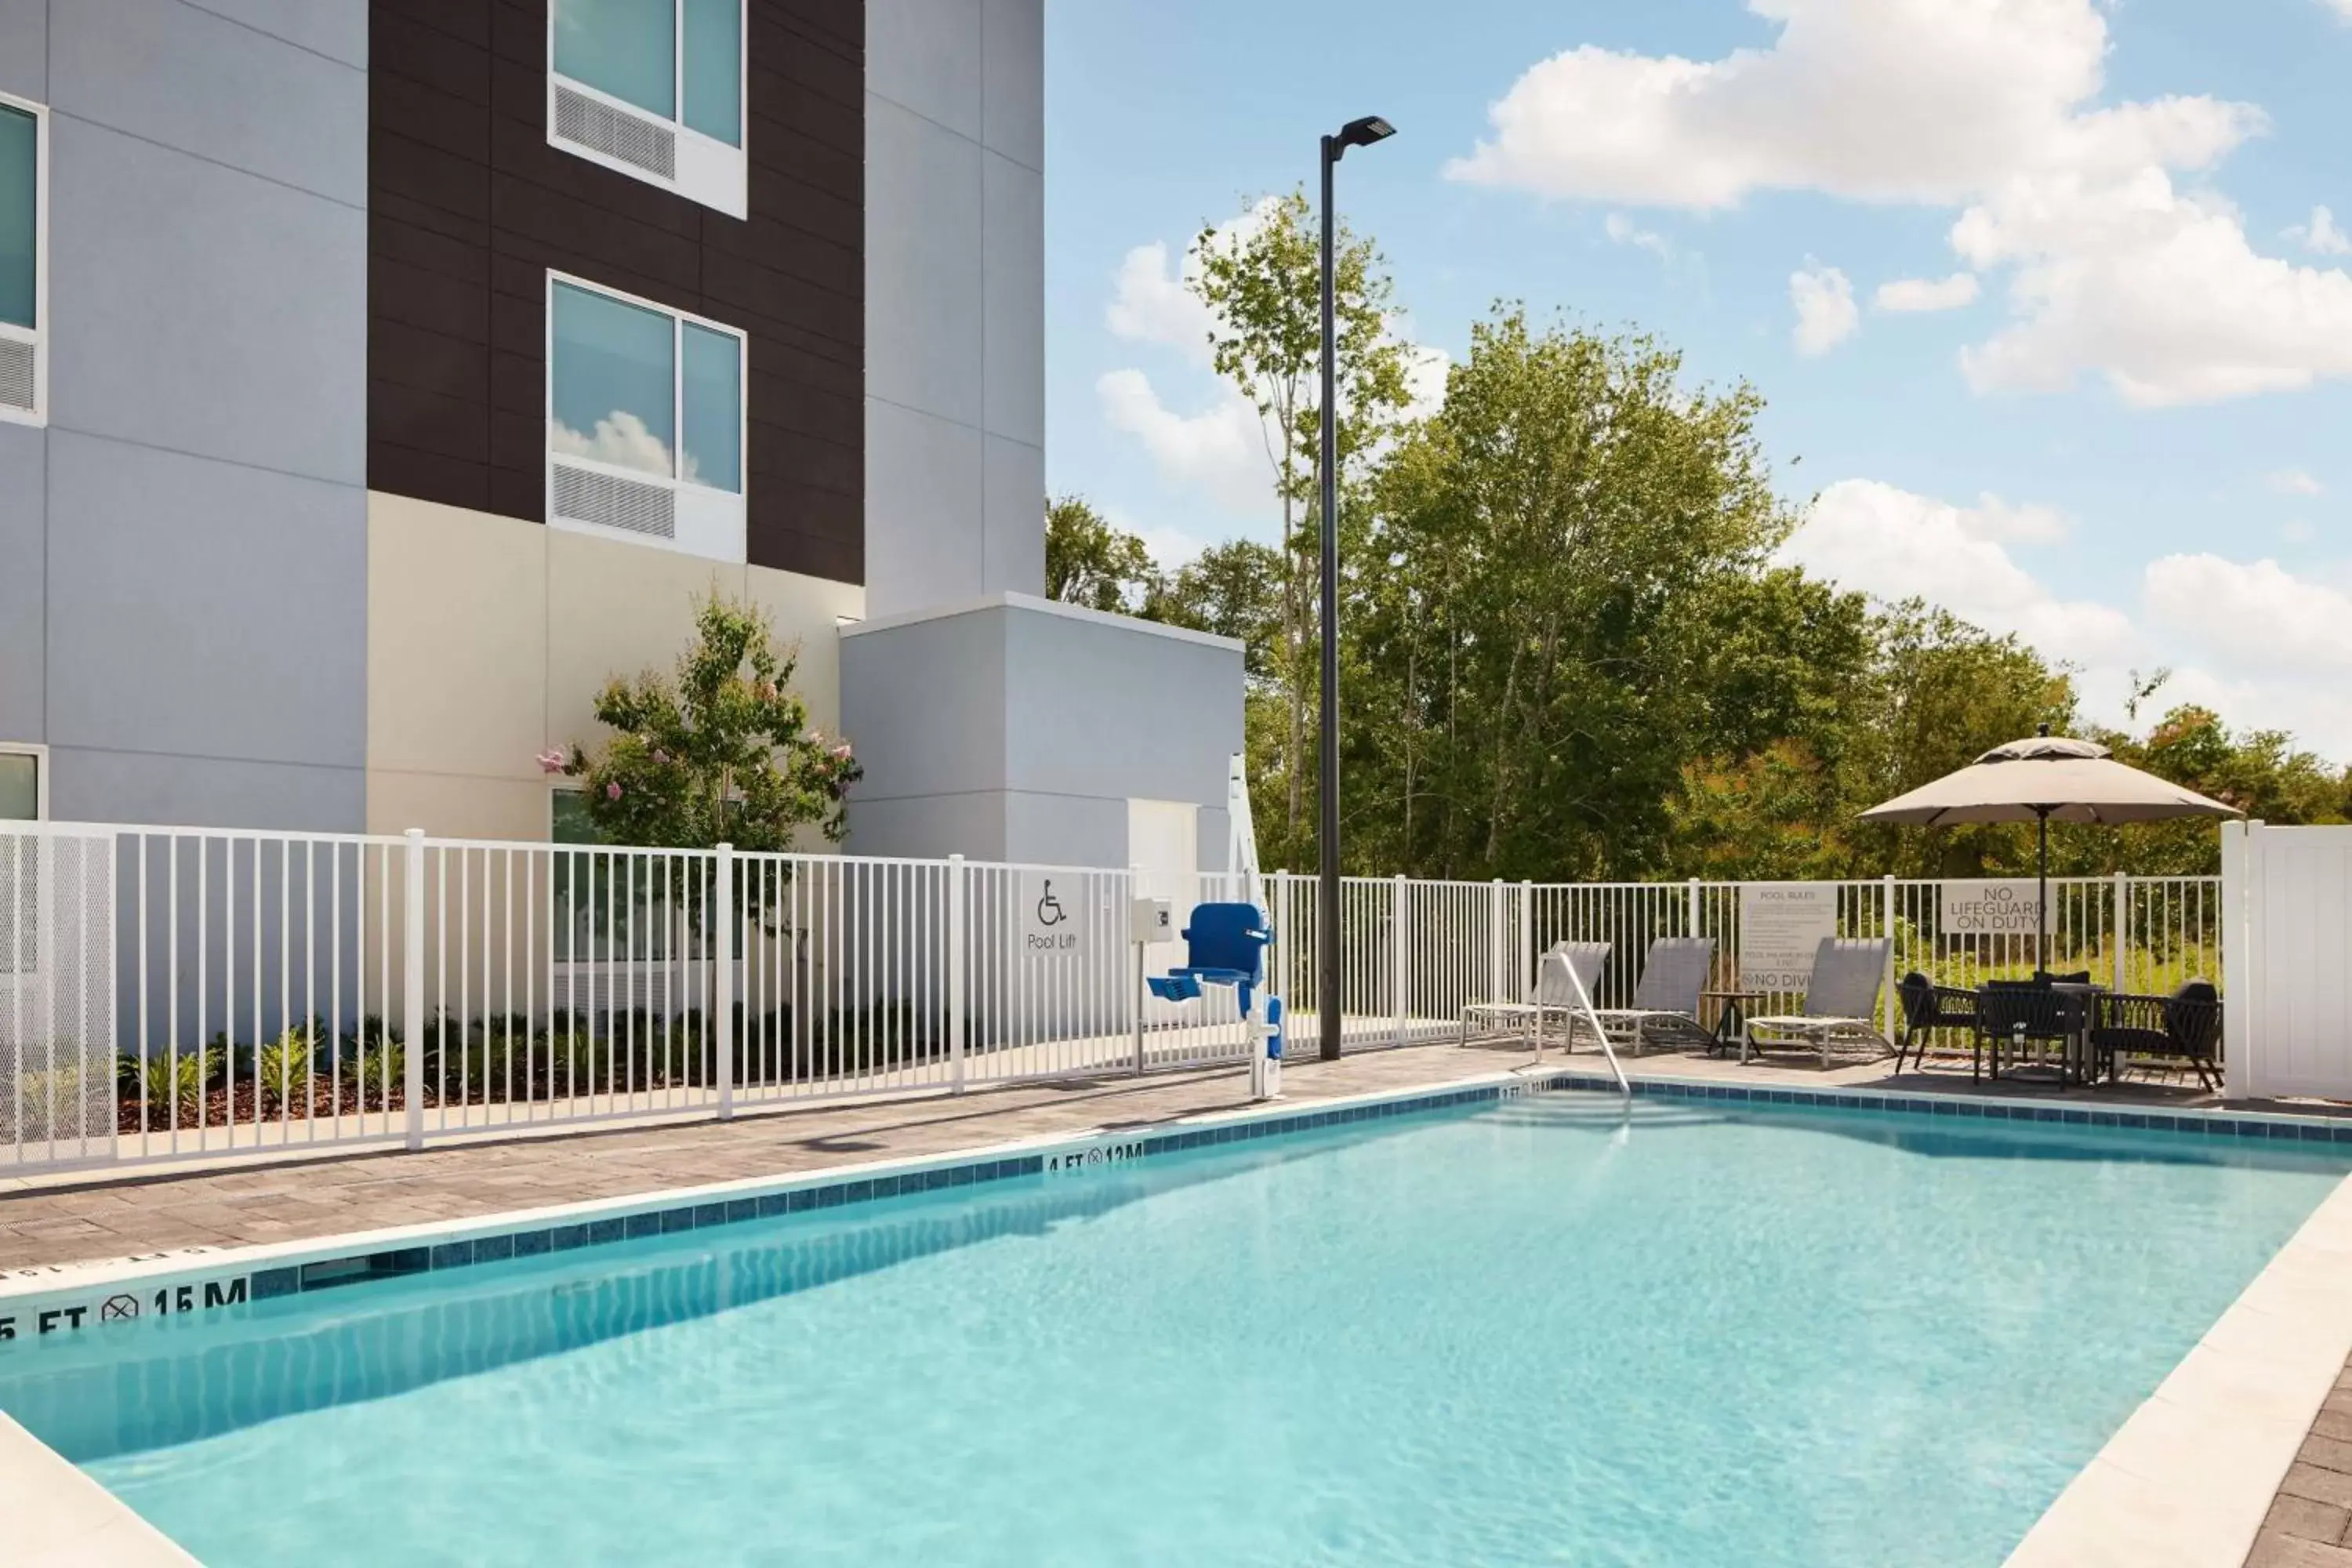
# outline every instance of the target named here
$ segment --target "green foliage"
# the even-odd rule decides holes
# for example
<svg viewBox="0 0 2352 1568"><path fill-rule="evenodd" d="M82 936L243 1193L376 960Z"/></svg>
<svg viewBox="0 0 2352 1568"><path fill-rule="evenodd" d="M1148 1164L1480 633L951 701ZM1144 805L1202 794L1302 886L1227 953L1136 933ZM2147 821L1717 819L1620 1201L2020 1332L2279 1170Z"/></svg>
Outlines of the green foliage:
<svg viewBox="0 0 2352 1568"><path fill-rule="evenodd" d="M318 1054L318 1036L308 1027L292 1026L255 1055L255 1077L263 1108L304 1107L310 1105Z"/></svg>
<svg viewBox="0 0 2352 1568"><path fill-rule="evenodd" d="M225 1061L225 1045L219 1041L201 1050L155 1051L143 1061L132 1055L121 1058L121 1094L135 1102L143 1100L152 1120L165 1125L174 1110L182 1123L194 1121L201 1111L205 1089Z"/></svg>
<svg viewBox="0 0 2352 1568"><path fill-rule="evenodd" d="M380 1031L363 1032L358 1040L348 1045L342 1058L341 1068L345 1084L359 1095L362 1103L384 1103L404 1085L406 1064L405 1047L400 1038Z"/></svg>
<svg viewBox="0 0 2352 1568"><path fill-rule="evenodd" d="M1047 595L1053 599L1108 612L1121 613L1136 610L1148 595L1155 581L1152 560L1140 540L1114 527L1082 497L1073 495L1049 499L1046 513L1045 548Z"/></svg>
<svg viewBox="0 0 2352 1568"><path fill-rule="evenodd" d="M611 681L596 700L595 717L614 732L597 755L575 742L561 772L583 782L584 805L599 836L606 842L668 848L702 848L727 840L746 850L789 851L803 827L814 825L835 841L845 834L844 795L862 773L846 744L830 743L809 725L805 704L790 689L795 656L776 645L764 614L714 595L698 609L696 642L679 658L674 679L653 672Z"/></svg>
<svg viewBox="0 0 2352 1568"><path fill-rule="evenodd" d="M1238 540L1212 547L1171 574L1156 575L1139 613L1146 618L1234 638L1245 644L1246 670L1254 689L1269 692L1279 689L1274 654L1284 634L1284 568L1280 552L1255 541Z"/></svg>

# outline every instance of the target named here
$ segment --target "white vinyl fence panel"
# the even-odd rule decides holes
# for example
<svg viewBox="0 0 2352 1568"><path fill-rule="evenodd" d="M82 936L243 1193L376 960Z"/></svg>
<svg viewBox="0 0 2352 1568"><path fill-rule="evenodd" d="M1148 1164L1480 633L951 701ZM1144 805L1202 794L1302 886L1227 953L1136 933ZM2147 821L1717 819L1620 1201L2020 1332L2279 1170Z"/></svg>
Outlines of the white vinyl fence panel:
<svg viewBox="0 0 2352 1568"><path fill-rule="evenodd" d="M2257 822L2224 825L2224 896L2230 924L2233 985L2224 1003L2225 1059L2232 1098L2293 1096L2352 1099L2352 826L2271 827Z"/></svg>

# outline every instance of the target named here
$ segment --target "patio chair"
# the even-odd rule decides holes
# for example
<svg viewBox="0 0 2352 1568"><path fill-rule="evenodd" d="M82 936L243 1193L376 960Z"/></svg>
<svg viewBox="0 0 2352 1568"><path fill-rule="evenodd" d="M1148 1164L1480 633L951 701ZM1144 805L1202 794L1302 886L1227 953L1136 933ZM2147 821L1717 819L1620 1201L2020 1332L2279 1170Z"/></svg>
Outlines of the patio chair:
<svg viewBox="0 0 2352 1568"><path fill-rule="evenodd" d="M1910 1054L1915 1067L1924 1067L1924 1051L1935 1031L1941 1029L1966 1029L1973 1037L1978 1021L1978 997L1973 991L1934 984L1925 974L1913 971L1898 984L1897 992L1904 1021L1904 1032L1896 1046L1895 1068L1900 1072L1906 1054Z"/></svg>
<svg viewBox="0 0 2352 1568"><path fill-rule="evenodd" d="M1754 1051L1802 1046L1819 1050L1822 1067L1829 1068L1833 1048L1867 1045L1874 1055L1895 1049L1873 1018L1891 945L1888 939L1843 939L1825 937L1818 947L1801 1014L1749 1018L1743 1035L1741 1060L1747 1062Z"/></svg>
<svg viewBox="0 0 2352 1568"><path fill-rule="evenodd" d="M2054 989L2049 978L1988 981L1979 993L1971 1073L1973 1082L1990 1056L1990 1078L2001 1077L2003 1047L2065 1045L2082 1024L2078 1013L2083 997Z"/></svg>
<svg viewBox="0 0 2352 1568"><path fill-rule="evenodd" d="M2106 994L2096 999L2096 1018L2090 1034L2094 1057L2105 1059L2110 1078L2116 1075L2126 1054L2187 1063L2198 1075L2200 1085L2215 1091L2222 1086L2219 1048L2222 1023L2221 999L2211 983L2191 979L2169 996L2137 994Z"/></svg>
<svg viewBox="0 0 2352 1568"><path fill-rule="evenodd" d="M1654 1034L1678 1036L1691 1043L1707 1043L1713 1037L1697 1018L1700 993L1706 988L1714 964L1715 944L1711 938L1659 938L1653 942L1628 1007L1595 1009L1599 1021L1612 1041L1630 1041L1636 1055L1643 1054Z"/></svg>
<svg viewBox="0 0 2352 1568"><path fill-rule="evenodd" d="M1507 1024L1523 1024L1531 1027L1536 1053L1541 1055L1544 1020L1556 1016L1564 1020L1564 1049L1573 1046L1574 1016L1579 1009L1577 988L1570 974L1582 982L1583 994L1588 999L1598 986L1612 944L1606 942L1574 942L1563 941L1556 943L1539 959L1536 984L1524 1001L1474 1003L1464 1007L1461 1016L1461 1045L1468 1046L1474 1021L1490 1025L1489 1033Z"/></svg>

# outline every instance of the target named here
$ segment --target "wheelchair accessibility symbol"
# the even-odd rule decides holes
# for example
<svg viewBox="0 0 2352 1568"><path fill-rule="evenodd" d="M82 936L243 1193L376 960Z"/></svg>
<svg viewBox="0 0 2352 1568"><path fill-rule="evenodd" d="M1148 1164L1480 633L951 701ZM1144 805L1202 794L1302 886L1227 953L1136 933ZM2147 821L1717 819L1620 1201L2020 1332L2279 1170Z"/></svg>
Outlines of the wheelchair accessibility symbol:
<svg viewBox="0 0 2352 1568"><path fill-rule="evenodd" d="M1029 873L1022 879L1020 905L1023 950L1027 955L1040 957L1075 956L1084 950L1087 922L1079 918L1087 912L1086 895L1082 890L1066 903L1061 890L1068 879L1060 874Z"/></svg>

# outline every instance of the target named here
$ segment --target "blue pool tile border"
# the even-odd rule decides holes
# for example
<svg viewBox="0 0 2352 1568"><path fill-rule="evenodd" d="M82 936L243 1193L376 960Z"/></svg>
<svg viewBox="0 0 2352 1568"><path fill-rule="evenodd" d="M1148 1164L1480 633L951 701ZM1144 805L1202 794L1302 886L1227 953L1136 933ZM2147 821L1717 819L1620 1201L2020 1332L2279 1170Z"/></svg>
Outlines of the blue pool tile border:
<svg viewBox="0 0 2352 1568"><path fill-rule="evenodd" d="M1151 1157L1553 1092L1617 1094L1615 1079L1569 1067L1467 1084L1348 1101L1315 1110L1256 1111L1212 1122L1077 1135L1021 1152L946 1157L909 1169L778 1177L776 1190L714 1193L705 1189L617 1215L569 1217L549 1224L475 1232L462 1221L446 1228L468 1234L253 1268L228 1262L209 1279L183 1268L171 1276L197 1285L154 1292L155 1310L202 1311L320 1290L728 1226L1022 1177L1080 1175ZM1711 1109L1747 1106L1845 1110L1937 1119L2018 1121L2221 1140L2249 1139L2352 1146L2352 1119L2337 1121L2208 1111L2179 1112L1666 1078L1636 1078L1632 1094L1646 1100L1700 1101ZM32 1339L116 1320L125 1300L145 1300L156 1279L0 1299L0 1338Z"/></svg>

